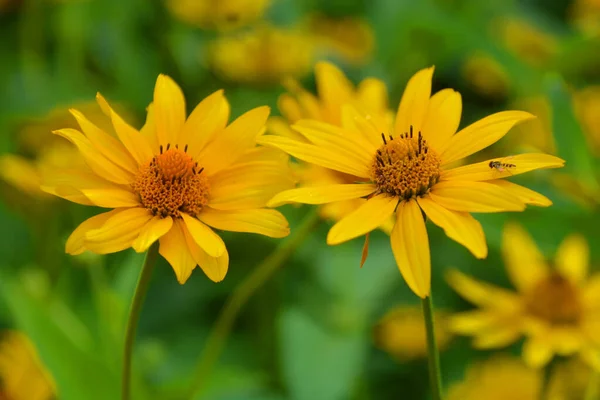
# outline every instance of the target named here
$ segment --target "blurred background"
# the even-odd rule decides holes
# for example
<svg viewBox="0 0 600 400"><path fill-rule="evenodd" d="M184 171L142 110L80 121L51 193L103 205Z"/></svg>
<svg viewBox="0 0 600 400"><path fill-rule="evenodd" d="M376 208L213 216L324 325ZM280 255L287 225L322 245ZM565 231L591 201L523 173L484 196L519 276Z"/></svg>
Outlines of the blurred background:
<svg viewBox="0 0 600 400"><path fill-rule="evenodd" d="M99 211L45 195L38 187L46 169L81 163L67 143L51 134L51 130L76 126L67 109L74 106L93 119L100 110L93 102L98 91L115 104L130 123L141 128L158 73L168 74L183 87L189 110L207 95L223 87L234 116L265 103L278 115L277 99L284 91L281 81L293 77L311 92L315 90L313 67L318 60L329 60L339 66L354 83L373 75L388 84L391 108L396 108L408 78L419 69L435 64L434 89L454 88L463 95L463 126L495 111L521 108L539 117L515 129L473 162L528 151L550 152L568 161L564 169L531 173L511 179L546 195L555 203L549 208L529 208L521 214L479 214L490 249L487 260L476 260L467 250L446 237L441 229L428 224L432 256L432 285L446 387L468 378L468 368L498 352L473 349L469 339L449 333L445 319L453 312L474 309L450 288L443 276L450 266L484 281L510 288L501 253L503 227L507 221L517 221L529 232L545 257L552 258L560 242L571 233L582 233L591 247L592 271L600 265L600 166L600 2L596 0L420 0L340 0L324 2L309 0L0 0L0 326L4 345L0 346L0 399L117 399L119 395L122 345L128 307L143 257L130 250L107 256L89 254L73 257L64 254L65 239L80 222ZM426 352L419 302L401 279L384 232L372 233L369 260L359 269L362 240L328 248L324 240L332 221L321 220L279 270L249 300L239 314L217 363L204 372L194 399L318 400L429 399ZM207 337L226 300L280 242L262 236L223 233L232 259L226 280L216 285L197 270L183 287L178 284L169 265L160 258L142 314L134 356L134 399L189 399L191 387L199 385L194 374ZM311 208L286 206L282 209L294 231ZM519 360L521 341L500 351Z"/></svg>

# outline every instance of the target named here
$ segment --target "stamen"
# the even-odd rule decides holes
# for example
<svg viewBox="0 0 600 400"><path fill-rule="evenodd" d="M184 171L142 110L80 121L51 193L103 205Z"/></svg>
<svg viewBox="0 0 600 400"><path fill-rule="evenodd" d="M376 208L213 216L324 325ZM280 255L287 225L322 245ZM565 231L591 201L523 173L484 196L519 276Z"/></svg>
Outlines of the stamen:
<svg viewBox="0 0 600 400"><path fill-rule="evenodd" d="M386 137L385 139L385 135L386 134L382 133L381 134L384 144L387 144Z"/></svg>

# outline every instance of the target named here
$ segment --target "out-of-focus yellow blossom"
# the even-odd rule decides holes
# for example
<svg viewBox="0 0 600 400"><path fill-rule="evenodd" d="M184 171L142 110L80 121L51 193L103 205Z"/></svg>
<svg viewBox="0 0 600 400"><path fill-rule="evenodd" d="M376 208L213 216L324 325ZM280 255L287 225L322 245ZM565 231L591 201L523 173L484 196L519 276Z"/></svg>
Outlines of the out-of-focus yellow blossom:
<svg viewBox="0 0 600 400"><path fill-rule="evenodd" d="M570 18L574 25L578 27L581 31L590 36L597 36L600 32L600 0L574 0L571 4L570 11L569 9Z"/></svg>
<svg viewBox="0 0 600 400"><path fill-rule="evenodd" d="M313 35L317 48L328 54L332 53L338 55L346 61L355 64L362 64L368 61L373 51L375 42L372 28L364 19L353 17L334 18L319 14L313 14L308 17L304 23L306 31Z"/></svg>
<svg viewBox="0 0 600 400"><path fill-rule="evenodd" d="M187 23L192 24L204 29L211 29L223 31L236 29L247 25L261 18L271 2L270 0L166 0L166 4L168 8L175 17Z"/></svg>
<svg viewBox="0 0 600 400"><path fill-rule="evenodd" d="M557 54L558 48L558 43L556 38L525 20L511 17L499 17L492 24L493 33L498 37L503 45L517 57L531 65L537 67L543 67Z"/></svg>
<svg viewBox="0 0 600 400"><path fill-rule="evenodd" d="M554 138L552 132L552 110L549 101L544 96L533 96L535 97L522 98L515 100L512 104L512 106L529 112L538 117L525 127L517 126L513 134L509 136L504 144L506 149L516 149L520 151L539 151L552 154L556 154L556 148Z"/></svg>
<svg viewBox="0 0 600 400"><path fill-rule="evenodd" d="M388 107L388 100L387 89L383 82L374 78L366 78L355 87L339 68L328 62L318 62L315 68L315 75L317 87L317 95L312 94L300 86L296 81L289 80L285 83L288 91L279 97L278 106L283 117L272 117L269 121L268 128L271 133L300 140L305 140L302 136L291 129L289 125L303 119L312 119L329 123L340 127L345 105L350 105L364 111L369 118L374 120L387 131L393 120L393 113ZM296 169L301 187L322 186L338 184L359 182L365 180L359 177L319 166L314 164L302 163ZM323 218L335 221L339 220L364 203L365 199L353 199L325 204L320 206L320 213ZM387 233L391 232L393 222L391 219L381 227Z"/></svg>
<svg viewBox="0 0 600 400"><path fill-rule="evenodd" d="M595 399L598 397L585 397L588 391L595 391L596 395L600 394L600 385L598 379L594 380L592 369L579 359L575 358L559 364L552 368L552 372L548 383L547 394L544 400L570 400Z"/></svg>
<svg viewBox="0 0 600 400"><path fill-rule="evenodd" d="M502 99L506 97L510 89L510 81L502 66L494 58L482 53L475 53L467 58L462 67L462 75L465 80L476 93L484 97L495 99Z"/></svg>
<svg viewBox="0 0 600 400"><path fill-rule="evenodd" d="M541 399L543 380L542 372L528 367L519 359L502 355L497 355L485 361L475 363L469 367L463 380L449 386L447 400L532 400Z"/></svg>
<svg viewBox="0 0 600 400"><path fill-rule="evenodd" d="M419 306L401 306L391 310L379 321L374 330L374 340L376 345L383 350L387 352L400 361L404 361L426 357L428 353L427 346L427 342L422 310ZM438 348L441 352L447 347L453 335L448 329L446 312L436 310L434 314L434 318L435 334Z"/></svg>
<svg viewBox="0 0 600 400"><path fill-rule="evenodd" d="M600 158L600 85L593 86L590 86L575 93L573 98L575 111L585 133L590 147L596 156Z"/></svg>
<svg viewBox="0 0 600 400"><path fill-rule="evenodd" d="M451 317L450 326L454 332L475 337L473 343L476 348L499 348L515 342L522 336L526 337L523 349L523 358L529 366L538 367L547 364L555 354L566 356L580 354L590 365L600 366L600 273L588 276L589 264L589 250L587 242L582 236L574 234L566 237L560 246L552 263L547 263L530 236L519 225L509 224L504 228L503 241L503 254L509 278L519 292L515 292L490 284L477 281L455 270L451 271L448 276L449 283L461 296L480 308L476 310L460 313Z"/></svg>
<svg viewBox="0 0 600 400"><path fill-rule="evenodd" d="M53 379L41 362L33 345L25 335L16 331L9 331L3 333L0 339L0 399L13 400L50 400L55 398L56 394L56 388Z"/></svg>
<svg viewBox="0 0 600 400"><path fill-rule="evenodd" d="M226 80L248 84L279 84L284 77L302 77L309 72L313 62L314 54L314 45L309 34L299 30L282 29L271 26L262 25L252 30L239 34L224 36L217 39L209 46L208 57L211 68L221 77Z"/></svg>

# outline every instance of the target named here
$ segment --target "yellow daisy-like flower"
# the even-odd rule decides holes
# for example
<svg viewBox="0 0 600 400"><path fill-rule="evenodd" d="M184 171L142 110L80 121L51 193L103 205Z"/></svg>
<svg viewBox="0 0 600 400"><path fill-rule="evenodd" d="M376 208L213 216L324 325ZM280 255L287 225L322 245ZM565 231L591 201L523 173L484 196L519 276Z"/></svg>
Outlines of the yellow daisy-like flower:
<svg viewBox="0 0 600 400"><path fill-rule="evenodd" d="M482 53L476 53L468 56L461 69L462 75L472 89L482 96L495 99L504 99L509 93L511 89L511 82L506 72L501 64L490 56Z"/></svg>
<svg viewBox="0 0 600 400"><path fill-rule="evenodd" d="M269 112L269 107L259 107L247 112L227 126L230 109L222 91L217 91L200 102L187 119L184 96L179 86L168 77L160 74L156 83L153 102L149 107L146 125L139 131L127 124L99 94L96 98L104 112L111 118L118 139L101 130L78 111L71 110L82 130L62 129L54 132L72 142L80 151L90 170L58 170L45 181L43 189L47 192L77 203L115 209L91 218L81 224L67 240L66 252L77 255L87 250L101 254L116 252L131 247L138 252L144 252L156 240L160 241L159 252L172 266L180 283L184 283L198 264L212 281L221 281L227 272L229 259L224 242L211 228L239 232L251 232L273 237L285 237L289 232L287 221L278 211L263 208L270 197L293 184L287 166L287 156L272 149L255 147L256 140L264 131Z"/></svg>
<svg viewBox="0 0 600 400"><path fill-rule="evenodd" d="M399 268L409 287L421 298L429 296L431 267L428 237L422 211L435 224L443 228L449 237L464 245L479 259L487 256L487 247L481 224L471 216L471 212L523 211L528 203L546 207L552 203L545 197L526 188L501 179L536 169L563 166L563 160L543 154L525 154L491 160L455 168L448 168L449 164L473 154L501 139L512 126L533 117L526 112L514 111L501 112L487 117L455 133L459 125L462 107L460 94L451 89L445 89L431 96L433 67L419 71L410 79L401 100L393 129L378 124L374 119L353 110L352 106L343 107L341 127L313 120L299 120L292 128L305 137L304 141L272 135L261 137L258 142L280 149L301 160L358 177L360 182L314 187L298 188L282 192L269 201L270 206L293 203L320 204L367 197L364 203L333 226L327 237L327 244L335 245L363 235L380 226L395 213L396 219L391 235L391 246Z"/></svg>
<svg viewBox="0 0 600 400"><path fill-rule="evenodd" d="M485 361L476 363L469 367L463 381L451 384L448 390L447 400L531 400L540 399L543 385L543 376L541 371L529 368L520 359L503 355L499 355Z"/></svg>
<svg viewBox="0 0 600 400"><path fill-rule="evenodd" d="M16 331L4 332L0 342L0 399L13 400L50 400L56 398L56 389L55 384L51 376L41 362L33 345L25 335Z"/></svg>
<svg viewBox="0 0 600 400"><path fill-rule="evenodd" d="M523 335L527 337L523 350L524 361L535 367L546 365L555 354L567 356L577 354L593 365L600 366L600 273L588 277L589 261L589 250L585 239L578 235L570 235L561 243L551 268L528 234L518 225L508 224L503 232L503 255L510 280L517 289L517 293L487 283L479 282L455 270L451 271L448 276L449 283L460 295L480 308L474 311L463 312L451 317L451 329L457 333L473 336L475 348L496 348L505 346L517 341Z"/></svg>
<svg viewBox="0 0 600 400"><path fill-rule="evenodd" d="M399 306L389 311L377 324L374 330L374 339L376 346L387 352L400 361L406 361L426 357L428 353L427 344L426 332L423 320L423 313L421 307L413 306ZM434 317L435 335L438 349L442 351L447 348L454 334L449 331L447 323L447 315L444 311L435 310Z"/></svg>
<svg viewBox="0 0 600 400"><path fill-rule="evenodd" d="M224 31L235 29L242 27L261 18L271 2L270 0L221 0L217 1L211 0L166 0L166 4L171 13L177 18L187 23L192 24L204 29L212 29Z"/></svg>

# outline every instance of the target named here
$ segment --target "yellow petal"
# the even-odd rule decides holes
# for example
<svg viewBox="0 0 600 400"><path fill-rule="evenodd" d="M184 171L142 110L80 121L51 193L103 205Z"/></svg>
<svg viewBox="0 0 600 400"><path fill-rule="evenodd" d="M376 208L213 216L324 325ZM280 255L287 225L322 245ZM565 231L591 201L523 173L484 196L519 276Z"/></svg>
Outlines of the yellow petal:
<svg viewBox="0 0 600 400"><path fill-rule="evenodd" d="M144 226L152 217L151 213L147 209L141 208L131 208L122 210L109 218L102 226L96 229L90 230L85 234L85 247L92 252L99 254L106 254L120 251L132 246L133 241L139 236L140 232Z"/></svg>
<svg viewBox="0 0 600 400"><path fill-rule="evenodd" d="M334 245L347 241L363 235L377 228L381 225L391 216L400 200L396 197L380 194L366 201L358 208L346 216L332 227L329 232L327 238L327 244Z"/></svg>
<svg viewBox="0 0 600 400"><path fill-rule="evenodd" d="M144 164L150 161L154 155L149 143L143 135L124 121L119 115L112 111L111 113L111 117L114 128L119 138L139 165Z"/></svg>
<svg viewBox="0 0 600 400"><path fill-rule="evenodd" d="M356 108L349 104L342 105L342 120L341 125L345 131L353 132L353 135L365 149L369 149L371 156L371 160L377 150L383 143L381 133L390 131L389 124L376 116L367 115L363 116Z"/></svg>
<svg viewBox="0 0 600 400"><path fill-rule="evenodd" d="M391 234L391 245L396 262L405 281L412 291L419 297L424 298L430 294L431 268L429 245L428 237L422 213L416 201L412 200L400 202L397 211L397 219Z"/></svg>
<svg viewBox="0 0 600 400"><path fill-rule="evenodd" d="M476 257L481 259L487 256L488 251L484 233L480 223L469 213L454 211L446 209L438 204L429 197L422 197L417 199L419 205L431 221L443 229L447 236L466 247Z"/></svg>
<svg viewBox="0 0 600 400"><path fill-rule="evenodd" d="M156 126L156 132L159 143L165 147L167 143L173 145L179 144L178 140L186 119L186 108L184 96L180 87L168 76L160 74L157 79L155 86L153 104L154 118Z"/></svg>
<svg viewBox="0 0 600 400"><path fill-rule="evenodd" d="M268 203L268 207L276 207L290 203L317 204L322 204L364 197L374 193L377 189L375 185L371 184L340 184L334 185L307 187L293 189L282 192L273 197Z"/></svg>
<svg viewBox="0 0 600 400"><path fill-rule="evenodd" d="M171 230L159 239L159 252L169 263L173 269L180 284L184 284L191 274L197 263L192 254L187 243L184 231L185 229L184 223L180 220L176 219Z"/></svg>
<svg viewBox="0 0 600 400"><path fill-rule="evenodd" d="M195 218L185 213L181 213L186 229L197 244L211 257L220 257L225 251L225 245L221 237L210 228Z"/></svg>
<svg viewBox="0 0 600 400"><path fill-rule="evenodd" d="M449 327L452 332L464 335L475 335L482 334L492 329L498 325L501 319L497 313L492 311L478 309L476 310L461 312L451 315L448 322Z"/></svg>
<svg viewBox="0 0 600 400"><path fill-rule="evenodd" d="M288 222L282 214L275 210L264 209L234 210L227 211L215 210L207 206L198 217L204 223L216 229L237 232L245 232L256 233L275 238L279 238L287 236L290 232Z"/></svg>
<svg viewBox="0 0 600 400"><path fill-rule="evenodd" d="M218 257L213 257L207 254L196 242L188 230L182 225L184 228L184 233L189 250L196 263L200 266L209 279L215 282L219 282L223 280L228 270L229 257L227 249Z"/></svg>
<svg viewBox="0 0 600 400"><path fill-rule="evenodd" d="M552 205L552 201L543 195L532 190L514 183L506 180L500 179L501 180L487 181L487 183L495 185L502 188L506 190L520 199L523 203L543 207L547 207Z"/></svg>
<svg viewBox="0 0 600 400"><path fill-rule="evenodd" d="M283 94L279 96L277 103L279 111L284 117L287 120L286 123L293 123L300 119L305 117L304 113L297 99L293 96L287 93L283 93Z"/></svg>
<svg viewBox="0 0 600 400"><path fill-rule="evenodd" d="M286 137L294 140L304 142L309 142L301 134L297 132L292 129L287 121L282 117L274 116L270 116L267 122L267 132L270 134Z"/></svg>
<svg viewBox="0 0 600 400"><path fill-rule="evenodd" d="M362 81L359 84L356 91L360 104L365 106L365 111L369 114L373 113L377 111L384 112L388 110L388 96L386 84L381 80L374 78L367 78Z"/></svg>
<svg viewBox="0 0 600 400"><path fill-rule="evenodd" d="M270 110L268 106L262 106L249 111L239 117L228 126L227 126L223 132L216 136L214 140L205 147L198 157L202 164L206 169L206 173L209 177L224 169L233 163L242 155L254 146L258 137L264 132L266 123Z"/></svg>
<svg viewBox="0 0 600 400"><path fill-rule="evenodd" d="M523 358L527 365L533 368L539 368L545 366L550 361L554 354L554 351L550 342L546 338L539 336L528 338L523 345Z"/></svg>
<svg viewBox="0 0 600 400"><path fill-rule="evenodd" d="M173 219L169 216L163 218L156 216L147 222L147 223L142 229L139 235L132 244L133 249L139 253L146 251L155 241L169 232L173 225Z"/></svg>
<svg viewBox="0 0 600 400"><path fill-rule="evenodd" d="M222 90L218 90L201 101L196 107L190 115L184 125L180 140L184 144L189 144L189 154L193 157L197 156L211 140L213 140L218 133L225 129L230 116L230 108L229 104L225 98Z"/></svg>
<svg viewBox="0 0 600 400"><path fill-rule="evenodd" d="M491 308L505 312L521 307L521 301L519 296L512 292L494 285L478 281L470 277L455 269L450 269L446 275L446 279L450 286L462 297L468 301L480 307L486 307Z"/></svg>
<svg viewBox="0 0 600 400"><path fill-rule="evenodd" d="M157 135L156 130L156 125L154 115L154 106L152 102L147 108L147 113L146 120L144 126L140 129L140 133L146 140L149 144L153 153L154 154L158 154L160 150L160 146Z"/></svg>
<svg viewBox="0 0 600 400"><path fill-rule="evenodd" d="M111 210L111 211L99 214L86 220L77 227L71 234L67 240L65 250L67 254L76 255L83 253L86 249L85 244L85 236L88 231L98 229L110 218L122 210Z"/></svg>
<svg viewBox="0 0 600 400"><path fill-rule="evenodd" d="M520 111L504 111L486 117L466 127L454 135L446 148L441 155L444 165L463 158L475 153L491 145L503 137L511 128L517 124L536 117L526 112Z"/></svg>
<svg viewBox="0 0 600 400"><path fill-rule="evenodd" d="M134 174L124 170L102 155L82 133L73 129L62 129L52 132L67 139L77 147L88 166L97 174L101 177L112 182L120 184L130 184L134 178Z"/></svg>
<svg viewBox="0 0 600 400"><path fill-rule="evenodd" d="M394 133L396 136L409 131L411 126L415 132L421 131L422 127L428 108L431 92L432 78L435 67L430 67L419 71L409 80L405 89L397 112Z"/></svg>
<svg viewBox="0 0 600 400"><path fill-rule="evenodd" d="M463 166L455 168L442 172L441 180L457 180L482 181L498 179L512 176L538 169L551 168L558 168L564 166L564 160L551 155L531 153L533 154L523 154L492 159L482 162ZM508 166L499 166L500 169L489 167L492 162L498 162L504 164Z"/></svg>
<svg viewBox="0 0 600 400"><path fill-rule="evenodd" d="M340 106L345 103L349 102L353 98L354 89L352 84L346 77L342 71L333 64L326 62L318 62L315 67L315 77L319 96L327 110L332 116L332 122L339 122L340 114Z"/></svg>
<svg viewBox="0 0 600 400"><path fill-rule="evenodd" d="M41 180L40 174L32 161L20 156L12 154L2 154L0 157L0 177L7 182L25 192L35 195L43 195L40 190Z"/></svg>
<svg viewBox="0 0 600 400"><path fill-rule="evenodd" d="M346 158L332 151L323 149L313 145L304 143L287 138L271 135L263 136L257 140L257 143L267 146L277 148L301 160L327 168L359 177L368 178L370 174L370 168L365 166L363 162L357 162L353 159Z"/></svg>
<svg viewBox="0 0 600 400"><path fill-rule="evenodd" d="M563 240L556 254L555 260L555 264L558 271L576 285L581 284L585 279L588 273L589 265L589 247L585 237L579 234L572 234Z"/></svg>
<svg viewBox="0 0 600 400"><path fill-rule="evenodd" d="M531 237L520 225L513 223L507 223L503 232L502 251L507 272L514 286L521 292L525 292L529 290L548 275L549 271L544 258L533 241Z"/></svg>
<svg viewBox="0 0 600 400"><path fill-rule="evenodd" d="M508 346L516 342L521 337L522 333L518 326L511 325L509 326L499 326L488 332L478 335L473 338L473 347L477 349L494 349Z"/></svg>
<svg viewBox="0 0 600 400"><path fill-rule="evenodd" d="M494 212L517 211L523 211L526 205L517 197L504 188L484 182L458 181L445 181L437 184L432 188L430 195L432 200L445 208L457 211L490 213Z"/></svg>
<svg viewBox="0 0 600 400"><path fill-rule="evenodd" d="M435 94L431 97L422 130L423 136L431 147L438 152L442 151L451 138L456 132L460 124L462 109L462 100L460 94L452 89L443 89Z"/></svg>

